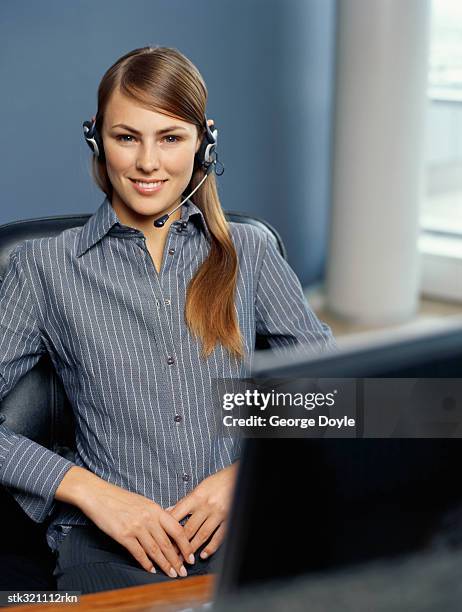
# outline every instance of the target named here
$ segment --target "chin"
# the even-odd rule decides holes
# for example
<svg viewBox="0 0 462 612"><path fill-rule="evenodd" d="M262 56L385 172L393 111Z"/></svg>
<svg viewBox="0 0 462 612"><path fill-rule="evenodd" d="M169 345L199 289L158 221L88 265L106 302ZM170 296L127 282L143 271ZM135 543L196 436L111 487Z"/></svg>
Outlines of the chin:
<svg viewBox="0 0 462 612"><path fill-rule="evenodd" d="M160 205L154 205L147 202L140 202L142 203L131 204L127 206L134 212L144 216L163 215L164 211L168 209L168 206Z"/></svg>

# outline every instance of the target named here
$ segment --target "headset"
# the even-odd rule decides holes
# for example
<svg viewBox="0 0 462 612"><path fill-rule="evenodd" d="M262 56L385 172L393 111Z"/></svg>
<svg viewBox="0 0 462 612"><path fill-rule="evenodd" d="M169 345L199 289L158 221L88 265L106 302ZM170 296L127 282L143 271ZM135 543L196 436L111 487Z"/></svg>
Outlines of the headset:
<svg viewBox="0 0 462 612"><path fill-rule="evenodd" d="M205 116L204 121L205 133L200 146L195 156L195 160L199 166L205 173L204 177L192 192L176 207L169 213L164 215L153 222L155 227L162 227L168 219L170 215L174 212L188 200L203 183L214 168L216 175L222 175L225 169L222 163L218 161L217 148L217 143L218 131L213 123L211 128ZM83 131L85 140L92 151L98 160L105 161L105 155L102 138L96 126L96 119L94 116L91 121L83 121ZM217 170L217 164L221 168L221 172Z"/></svg>

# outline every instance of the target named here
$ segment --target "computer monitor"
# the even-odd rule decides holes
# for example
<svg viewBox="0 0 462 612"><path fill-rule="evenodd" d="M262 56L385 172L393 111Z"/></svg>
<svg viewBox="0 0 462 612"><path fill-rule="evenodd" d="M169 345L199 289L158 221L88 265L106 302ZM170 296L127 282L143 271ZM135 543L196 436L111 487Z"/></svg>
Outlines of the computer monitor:
<svg viewBox="0 0 462 612"><path fill-rule="evenodd" d="M389 438L259 439L244 439L239 471L214 598L218 601L245 588L258 586L268 581L285 581L308 574L329 572L375 559L388 559L434 545L438 538L444 545L451 540L451 531L445 528L444 520L452 516L460 517L462 505L462 440L457 438ZM462 378L462 318L442 323L433 331L378 334L375 340L356 340L340 348L338 352L315 356L287 355L282 357L267 351L255 355L252 374L255 379L284 377L291 378ZM462 542L462 520L456 519Z"/></svg>

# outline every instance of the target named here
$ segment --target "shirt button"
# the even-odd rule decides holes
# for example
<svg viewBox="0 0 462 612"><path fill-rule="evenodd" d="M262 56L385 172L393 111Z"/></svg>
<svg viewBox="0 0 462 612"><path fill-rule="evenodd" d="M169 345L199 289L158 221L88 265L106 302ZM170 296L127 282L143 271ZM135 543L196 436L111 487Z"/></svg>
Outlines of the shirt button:
<svg viewBox="0 0 462 612"><path fill-rule="evenodd" d="M190 478L189 474L183 474L182 479L184 482L188 482Z"/></svg>
<svg viewBox="0 0 462 612"><path fill-rule="evenodd" d="M186 229L187 225L187 223L188 222L184 221L181 223L181 227L184 229Z"/></svg>
<svg viewBox="0 0 462 612"><path fill-rule="evenodd" d="M178 233L182 233L183 230L181 226L177 228L176 231Z"/></svg>
<svg viewBox="0 0 462 612"><path fill-rule="evenodd" d="M171 300L167 298L164 300L164 301L166 305L170 305L171 304Z"/></svg>
<svg viewBox="0 0 462 612"><path fill-rule="evenodd" d="M168 254L173 255L175 252L175 248L169 248L168 253Z"/></svg>
<svg viewBox="0 0 462 612"><path fill-rule="evenodd" d="M167 363L170 365L172 365L175 361L173 357L171 356L170 355L167 359Z"/></svg>
<svg viewBox="0 0 462 612"><path fill-rule="evenodd" d="M176 422L181 422L182 420L182 416L180 415L175 415L174 420Z"/></svg>

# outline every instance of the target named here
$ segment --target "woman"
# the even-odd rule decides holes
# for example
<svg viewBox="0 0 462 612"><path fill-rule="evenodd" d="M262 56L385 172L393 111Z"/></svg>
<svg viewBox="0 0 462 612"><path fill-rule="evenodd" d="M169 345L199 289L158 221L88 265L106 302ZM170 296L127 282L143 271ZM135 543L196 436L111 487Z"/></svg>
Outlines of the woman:
<svg viewBox="0 0 462 612"><path fill-rule="evenodd" d="M207 94L205 83L195 66L178 50L162 47L147 47L127 53L105 72L99 87L96 120L85 124L86 140L94 150L93 175L107 198L83 227L69 229L52 238L28 240L14 248L0 294L0 400L45 352L49 353L75 411L77 451L73 462L0 425L0 482L7 486L28 515L39 523L52 516L46 539L57 557L56 575L58 588L88 592L141 584L209 571L223 540L239 457L238 442L218 435L211 397L211 379L245 377L246 359L253 353L256 333L265 334L273 349L281 351L294 346L319 352L335 345L329 328L318 320L306 304L298 278L261 230L247 224L227 223L219 201L213 169L217 169L213 122L205 117Z"/></svg>

